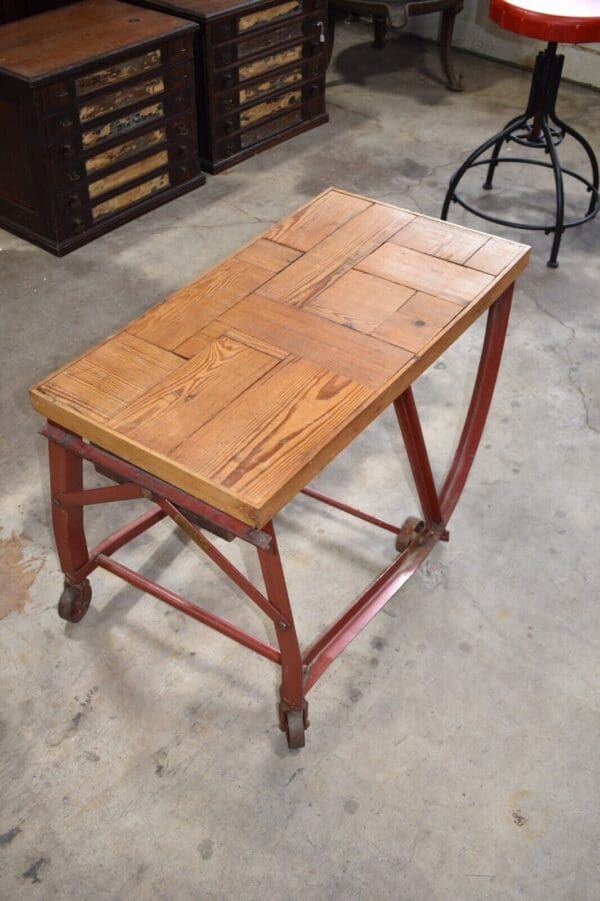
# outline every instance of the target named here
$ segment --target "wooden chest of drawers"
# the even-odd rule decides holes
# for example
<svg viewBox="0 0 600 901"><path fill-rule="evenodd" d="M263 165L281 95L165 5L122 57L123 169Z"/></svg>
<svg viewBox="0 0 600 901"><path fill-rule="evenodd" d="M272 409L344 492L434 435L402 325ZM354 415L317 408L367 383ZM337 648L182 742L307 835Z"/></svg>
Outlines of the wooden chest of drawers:
<svg viewBox="0 0 600 901"><path fill-rule="evenodd" d="M133 0L147 6L193 19L201 27L197 36L196 67L200 151L203 167L214 174L265 148L327 121L325 98L327 0L177 0Z"/></svg>
<svg viewBox="0 0 600 901"><path fill-rule="evenodd" d="M0 225L59 255L65 253L145 211L205 182L198 156L193 47L196 25L184 20L110 0L86 0L71 6L2 27L0 36Z"/></svg>

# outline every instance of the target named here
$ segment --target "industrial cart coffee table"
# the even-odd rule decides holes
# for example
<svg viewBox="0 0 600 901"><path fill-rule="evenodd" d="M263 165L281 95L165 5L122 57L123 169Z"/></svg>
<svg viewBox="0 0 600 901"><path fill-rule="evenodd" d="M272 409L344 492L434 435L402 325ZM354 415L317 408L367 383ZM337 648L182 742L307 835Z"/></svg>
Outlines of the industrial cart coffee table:
<svg viewBox="0 0 600 901"><path fill-rule="evenodd" d="M308 720L307 693L331 663L427 557L439 540L448 540L447 523L464 487L485 423L500 362L515 279L528 263L528 247L331 188L128 326L31 389L32 406L49 420L42 432L49 442L53 527L65 585L59 604L59 615L74 623L82 618L91 602L90 573L99 566L281 666L279 721L291 748L302 747ZM275 533L274 516L299 492L395 534L397 557L333 624L304 651L300 649ZM422 509L421 514L395 526L306 487L312 478L389 405L394 405ZM170 516L273 623L277 645L269 644L132 570L112 555L163 518ZM487 309L487 323L480 364L461 437L441 490L436 489L410 385ZM83 522L84 506L135 499L151 501L151 508L88 551ZM256 587L208 538L206 532L256 546L265 587ZM83 488L83 460L112 481L104 487Z"/></svg>

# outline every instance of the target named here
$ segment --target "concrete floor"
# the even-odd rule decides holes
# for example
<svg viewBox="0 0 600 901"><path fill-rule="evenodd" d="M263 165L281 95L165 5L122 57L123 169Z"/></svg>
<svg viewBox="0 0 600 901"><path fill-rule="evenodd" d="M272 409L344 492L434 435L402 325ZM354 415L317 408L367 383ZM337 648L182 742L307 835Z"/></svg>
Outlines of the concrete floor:
<svg viewBox="0 0 600 901"><path fill-rule="evenodd" d="M304 751L289 753L275 724L276 668L100 571L93 576L94 603L83 623L67 626L54 613L61 585L49 525L45 449L26 395L30 384L108 334L331 183L438 216L447 179L464 154L522 107L528 91L528 74L465 55L458 57L467 90L460 96L443 90L434 46L401 37L380 54L370 50L368 27L341 25L329 78L329 124L213 178L202 188L60 260L10 235L2 233L2 403L0 609L1 679L0 896L4 899L259 899L528 899L594 901L600 897L599 748L598 464L600 417L598 382L598 225L568 233L557 272L545 268L549 239L536 233L531 265L520 280L495 404L476 465L453 521L451 537L326 674L310 696L312 722ZM392 542L380 533L300 499L279 515L280 533L300 633L309 638L393 555ZM393 416L385 415L318 479L320 485L400 521L417 510ZM269 627L165 524L124 552L129 564L267 636ZM436 470L441 475L465 405L482 330L473 329L420 381L417 392ZM564 84L561 110L599 146L600 114L597 94ZM540 204L550 196L517 187L519 172L485 200L499 209L516 201ZM107 508L89 515L92 540L124 514ZM233 546L233 558L251 575L257 574L252 548ZM453 219L483 227L453 209Z"/></svg>

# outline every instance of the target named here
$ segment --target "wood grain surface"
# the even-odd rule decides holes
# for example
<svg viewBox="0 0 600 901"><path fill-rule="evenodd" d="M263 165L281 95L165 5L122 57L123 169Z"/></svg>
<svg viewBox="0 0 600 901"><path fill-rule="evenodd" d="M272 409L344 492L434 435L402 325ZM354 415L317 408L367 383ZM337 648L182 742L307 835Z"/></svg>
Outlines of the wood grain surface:
<svg viewBox="0 0 600 901"><path fill-rule="evenodd" d="M526 266L529 248L331 188L106 341L31 389L32 404L38 412L249 524L262 527L492 304Z"/></svg>

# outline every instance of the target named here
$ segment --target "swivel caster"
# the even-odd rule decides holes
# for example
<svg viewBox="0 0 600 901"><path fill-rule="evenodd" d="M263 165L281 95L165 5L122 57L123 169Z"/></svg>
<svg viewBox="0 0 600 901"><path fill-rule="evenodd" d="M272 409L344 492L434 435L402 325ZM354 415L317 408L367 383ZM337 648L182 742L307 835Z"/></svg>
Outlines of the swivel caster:
<svg viewBox="0 0 600 901"><path fill-rule="evenodd" d="M406 550L424 528L424 522L415 517L408 517L404 523L401 530L397 535L396 544L396 550L400 552Z"/></svg>
<svg viewBox="0 0 600 901"><path fill-rule="evenodd" d="M305 729L304 714L303 710L295 709L285 711L285 718L287 742L290 749L299 749L305 746Z"/></svg>
<svg viewBox="0 0 600 901"><path fill-rule="evenodd" d="M80 621L84 616L88 609L90 604L92 595L90 581L86 579L78 584L71 584L66 582L58 604L58 613L61 618L69 622L75 623Z"/></svg>

